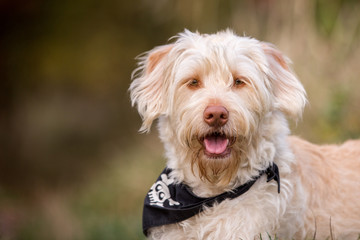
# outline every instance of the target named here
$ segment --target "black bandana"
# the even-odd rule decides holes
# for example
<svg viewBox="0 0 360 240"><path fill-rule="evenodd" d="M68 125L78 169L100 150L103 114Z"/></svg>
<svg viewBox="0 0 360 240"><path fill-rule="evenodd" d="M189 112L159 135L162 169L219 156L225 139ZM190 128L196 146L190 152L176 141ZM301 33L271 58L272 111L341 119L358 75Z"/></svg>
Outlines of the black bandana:
<svg viewBox="0 0 360 240"><path fill-rule="evenodd" d="M152 186L145 199L143 213L143 233L147 235L148 228L180 222L189 218L203 211L204 206L209 207L213 206L215 202L219 203L226 199L232 199L237 197L248 191L255 182L266 172L267 178L267 182L274 180L278 183L278 193L280 193L280 177L277 165L274 162L273 165L262 171L252 180L242 185L231 191L222 193L220 195L208 198L202 198L197 196L191 191L187 185L181 183L179 184L173 184L174 180L169 177L169 173L173 170L165 168L158 179Z"/></svg>

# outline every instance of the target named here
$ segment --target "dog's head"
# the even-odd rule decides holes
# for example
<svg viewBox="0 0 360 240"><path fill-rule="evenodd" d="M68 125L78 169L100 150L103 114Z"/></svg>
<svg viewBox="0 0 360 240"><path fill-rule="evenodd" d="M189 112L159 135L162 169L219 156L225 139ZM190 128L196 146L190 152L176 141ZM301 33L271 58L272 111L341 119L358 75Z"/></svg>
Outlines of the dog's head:
<svg viewBox="0 0 360 240"><path fill-rule="evenodd" d="M178 35L174 43L154 48L140 58L139 67L133 74L133 81L130 87L132 105L136 104L143 121L141 131L149 131L152 123L155 119L160 118L160 136L170 150L172 155L180 161L190 161L193 173L210 182L229 182L240 163L240 159L246 158L246 146L251 145L251 141L255 141L259 130L265 116L276 112L292 118L297 118L301 116L306 100L306 95L303 87L291 70L288 59L284 56L272 45L246 37L239 37L230 31L221 32L210 35L203 35L186 31Z"/></svg>

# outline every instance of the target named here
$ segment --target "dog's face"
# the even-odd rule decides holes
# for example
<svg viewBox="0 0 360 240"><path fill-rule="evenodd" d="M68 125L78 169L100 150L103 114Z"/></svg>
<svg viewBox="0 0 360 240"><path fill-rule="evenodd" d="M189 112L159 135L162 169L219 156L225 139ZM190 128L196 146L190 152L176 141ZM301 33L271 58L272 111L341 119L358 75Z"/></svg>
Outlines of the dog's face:
<svg viewBox="0 0 360 240"><path fill-rule="evenodd" d="M174 154L181 160L191 162L192 172L204 180L214 183L224 183L229 182L241 163L245 164L247 157L246 147L255 141L264 118L274 112L281 112L287 116L296 118L301 115L306 99L304 89L289 68L287 59L277 50L269 44L245 37L239 37L229 31L211 35L203 35L186 31L179 35L175 43L158 47L147 53L140 62L140 66L134 75L134 79L130 87L132 103L137 104L138 110L143 119L142 131L148 131L156 118L161 118L159 129L162 140L176 149Z"/></svg>

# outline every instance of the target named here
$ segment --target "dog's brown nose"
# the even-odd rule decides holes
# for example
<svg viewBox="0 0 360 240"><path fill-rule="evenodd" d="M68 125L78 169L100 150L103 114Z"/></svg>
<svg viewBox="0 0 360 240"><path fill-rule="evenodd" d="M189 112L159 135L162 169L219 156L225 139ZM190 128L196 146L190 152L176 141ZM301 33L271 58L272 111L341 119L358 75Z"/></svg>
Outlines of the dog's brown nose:
<svg viewBox="0 0 360 240"><path fill-rule="evenodd" d="M220 127L226 124L228 120L228 112L226 108L222 106L208 106L205 110L203 114L204 121L210 126L213 127Z"/></svg>

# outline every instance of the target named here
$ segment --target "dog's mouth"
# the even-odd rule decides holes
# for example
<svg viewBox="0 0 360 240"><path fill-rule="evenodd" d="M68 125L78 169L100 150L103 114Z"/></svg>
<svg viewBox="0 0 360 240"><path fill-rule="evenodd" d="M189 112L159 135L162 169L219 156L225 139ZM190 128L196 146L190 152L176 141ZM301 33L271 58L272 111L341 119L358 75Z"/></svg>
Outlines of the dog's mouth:
<svg viewBox="0 0 360 240"><path fill-rule="evenodd" d="M229 156L231 152L231 145L234 143L235 139L234 137L230 137L223 133L219 132L212 132L199 139L200 143L203 145L204 149L204 153L207 157L214 158L224 158Z"/></svg>

